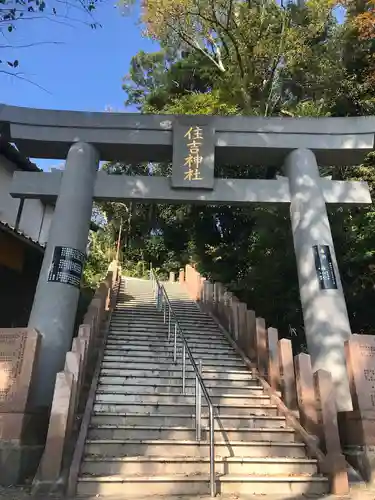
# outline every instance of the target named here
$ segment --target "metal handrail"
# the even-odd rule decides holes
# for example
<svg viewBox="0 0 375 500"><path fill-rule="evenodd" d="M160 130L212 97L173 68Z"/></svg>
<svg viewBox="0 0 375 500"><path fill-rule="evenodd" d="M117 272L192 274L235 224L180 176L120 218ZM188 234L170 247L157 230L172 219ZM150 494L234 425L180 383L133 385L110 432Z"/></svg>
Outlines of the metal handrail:
<svg viewBox="0 0 375 500"><path fill-rule="evenodd" d="M164 324L167 320L167 305L168 307L168 341L170 341L171 331L171 318L174 322L174 344L173 355L174 363L177 364L177 335L179 334L182 340L182 393L185 394L186 390L186 352L195 373L195 405L196 411L195 415L196 433L197 442L201 440L201 396L203 392L209 411L209 439L210 461L210 493L211 497L215 497L216 492L214 434L214 407L201 375L202 371L202 360L198 360L198 368L182 330L175 312L173 309L164 286L160 283L154 270L151 267L150 276L157 301L157 309L163 312Z"/></svg>

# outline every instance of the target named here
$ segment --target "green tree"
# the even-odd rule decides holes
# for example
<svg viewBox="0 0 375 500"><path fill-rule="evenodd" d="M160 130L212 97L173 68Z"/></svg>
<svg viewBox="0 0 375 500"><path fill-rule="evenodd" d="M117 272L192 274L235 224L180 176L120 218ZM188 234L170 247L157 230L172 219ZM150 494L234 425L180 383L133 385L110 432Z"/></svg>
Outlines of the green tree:
<svg viewBox="0 0 375 500"><path fill-rule="evenodd" d="M334 82L339 82L342 68L339 62L339 49L332 9L335 3L330 0L309 1L302 9L289 2L284 6L274 1L234 2L229 0L142 0L142 20L149 36L157 39L162 45L177 54L187 52L202 55L215 70L214 88L219 87L225 94L225 101L238 105L246 113L270 115L282 108L291 96L303 99L325 95L327 87L331 92ZM132 4L134 0L124 0L127 5Z"/></svg>

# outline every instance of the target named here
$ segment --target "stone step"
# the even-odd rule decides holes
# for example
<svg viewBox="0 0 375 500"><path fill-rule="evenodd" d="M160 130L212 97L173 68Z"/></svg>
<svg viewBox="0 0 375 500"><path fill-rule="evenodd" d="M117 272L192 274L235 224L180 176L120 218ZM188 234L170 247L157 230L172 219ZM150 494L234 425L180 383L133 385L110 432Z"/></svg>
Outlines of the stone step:
<svg viewBox="0 0 375 500"><path fill-rule="evenodd" d="M157 368L177 366L173 362L173 357L141 356L136 357L132 356L111 356L105 355L104 357L102 366L114 365L118 365L118 368L134 365L147 365L152 369ZM217 367L217 369L221 369L224 367L238 368L245 367L241 359L235 360L229 359L225 360L208 358L203 358L203 367ZM191 364L187 364L188 370ZM196 358L195 361L198 362L199 358Z"/></svg>
<svg viewBox="0 0 375 500"><path fill-rule="evenodd" d="M112 404L126 404L132 402L141 404L153 404L168 403L173 404L177 403L188 404L195 404L195 399L193 395L187 395L163 393L153 394L144 394L140 393L134 394L127 394L125 391L121 392L121 391L109 393L100 389L96 391L95 403ZM239 395L223 394L219 396L210 396L211 400L214 405L246 405L266 405L270 404L270 396L262 394L256 395ZM205 406L206 404L205 398L202 395L202 405Z"/></svg>
<svg viewBox="0 0 375 500"><path fill-rule="evenodd" d="M106 457L113 456L119 457L128 456L148 455L182 457L203 457L205 458L209 456L209 443L204 441L198 442L194 440L190 441L182 440L183 441L159 440L112 440L86 439L85 456L90 455ZM265 442L260 441L248 442L239 442L233 441L230 443L215 443L215 456L222 457L284 457L305 458L305 448L302 443L294 442Z"/></svg>
<svg viewBox="0 0 375 500"><path fill-rule="evenodd" d="M172 389L181 390L182 386L182 376L180 372L180 375L176 377L163 377L135 376L135 374L126 377L102 375L99 379L99 384L106 385L132 385L137 387L141 385L147 386L158 387L168 386ZM228 392L235 389L243 389L248 390L261 387L257 380L237 380L219 379L209 380L204 377L204 381L207 388L228 388ZM195 388L195 377L190 376L185 379L186 387Z"/></svg>
<svg viewBox="0 0 375 500"><path fill-rule="evenodd" d="M174 332L172 329L168 338L168 330L161 332L156 332L152 329L141 333L137 328L133 331L129 330L116 330L111 328L108 337L108 345L125 347L133 351L140 350L147 348L152 347L156 350L161 350L165 348L173 348L174 344ZM195 337L184 331L182 333L190 348L203 349L207 352L229 352L227 351L236 352L234 348L227 342L225 338L206 338L205 333L200 333ZM182 336L177 332L177 345L182 347Z"/></svg>
<svg viewBox="0 0 375 500"><path fill-rule="evenodd" d="M121 305L125 305L129 303L142 303L142 302L146 305L151 303L156 305L156 299L155 292L151 289L125 289L124 291L120 291L121 295L117 303Z"/></svg>
<svg viewBox="0 0 375 500"><path fill-rule="evenodd" d="M114 339L110 337L107 339L106 349L111 351L118 350L124 351L125 350L136 355L140 352L152 350L157 353L162 353L168 351L169 353L173 353L174 345L174 338L173 334L170 335L170 339L168 341L168 333L163 338L152 341L140 343L136 338L130 339ZM228 344L223 343L219 343L212 345L207 344L203 345L198 341L193 341L184 335L184 336L189 347L192 351L215 355L237 355L237 354L234 348ZM177 350L182 351L182 339L178 334L177 339Z"/></svg>
<svg viewBox="0 0 375 500"><path fill-rule="evenodd" d="M152 293L145 293L137 295L139 296L134 298L129 298L129 295L122 300L121 299L117 302L116 307L129 307L138 306L151 309L156 310L156 299Z"/></svg>
<svg viewBox="0 0 375 500"><path fill-rule="evenodd" d="M124 382L116 384L108 384L99 379L98 390L101 393L106 393L117 394L115 393L128 394L153 394L166 393L176 395L182 394L182 384L180 379L180 385L172 385L167 383L163 385L156 380L154 385L146 384L141 381L135 385L133 382L126 384ZM206 385L210 396L221 396L229 393L233 395L250 396L257 396L263 394L263 388L260 386L256 386L251 388L245 387L220 386L216 387ZM185 394L190 395L195 395L195 385L193 379L190 384L186 385L185 390Z"/></svg>
<svg viewBox="0 0 375 500"><path fill-rule="evenodd" d="M125 331L122 333L118 333L118 339L115 335L113 339L109 334L108 339L113 345L132 342L129 347L137 349L150 344L156 347L164 347L168 342L168 329L160 333L160 335L150 334L135 334ZM193 343L197 347L210 349L210 348L223 350L232 347L224 337L220 339L217 337L214 338L214 344L207 340L205 334L200 334L195 337L188 332L184 331L184 336L186 340ZM170 343L173 341L173 332L172 330Z"/></svg>
<svg viewBox="0 0 375 500"><path fill-rule="evenodd" d="M161 343L167 344L170 342L173 346L173 337L174 333L172 329L170 336L170 340L168 341L168 329L166 328L162 331L157 331L153 328L142 331L137 326L133 328L118 328L111 327L108 337L109 340L127 342L135 345L154 344L156 346ZM233 349L232 347L224 337L216 336L212 336L200 331L195 334L183 329L183 334L189 345L193 345L200 347L228 349L228 348ZM178 335L178 339L181 339L180 335Z"/></svg>
<svg viewBox="0 0 375 500"><path fill-rule="evenodd" d="M164 312L155 311L155 314L150 314L147 312L134 313L134 310L130 309L112 312L111 322L119 323L127 325L137 323L144 328L149 328L154 326L159 328L163 325L168 325L169 321L169 315L167 312L164 319ZM182 318L177 315L176 316L181 327L190 328L201 329L208 332L212 331L220 334L220 330L215 322L210 318L205 320L196 318L194 319L188 319ZM171 315L171 324L174 324L174 315Z"/></svg>
<svg viewBox="0 0 375 500"><path fill-rule="evenodd" d="M194 475L177 474L169 476L94 476L80 477L78 482L77 495L84 495L109 496L120 495L124 499L124 492L129 491L131 498L145 498L157 495L187 495L207 495L209 491L209 482L208 475ZM320 495L328 492L328 483L325 478L305 476L287 476L283 477L261 476L247 476L224 475L216 479L217 491L220 495L239 495L243 496L257 494L265 495L274 493L285 494L291 499L291 495L300 495L306 493L314 495Z"/></svg>
<svg viewBox="0 0 375 500"><path fill-rule="evenodd" d="M156 333L152 330L148 329L141 333L135 330L134 332L124 329L115 329L111 327L108 337L108 339L140 343L159 342L167 342L168 329L160 333ZM229 345L224 336L220 337L219 335L213 337L205 334L191 335L193 334L183 331L184 335L188 343L205 345L218 346Z"/></svg>
<svg viewBox="0 0 375 500"><path fill-rule="evenodd" d="M174 301L176 302L171 301L171 305L175 315L179 318L185 319L189 321L195 321L204 320L213 324L212 317L204 312L200 309L196 307L191 309L189 308L181 307L179 301Z"/></svg>
<svg viewBox="0 0 375 500"><path fill-rule="evenodd" d="M112 413L106 413L93 413L91 419L91 425L107 425L130 426L174 426L191 427L195 425L195 414L192 413L184 415L156 414ZM287 427L285 417L281 416L236 416L221 414L220 417L215 418L215 428L218 429L228 427L234 427L237 429L267 428L274 428L278 429ZM209 425L207 414L203 413L202 418L202 427Z"/></svg>
<svg viewBox="0 0 375 500"><path fill-rule="evenodd" d="M130 316L139 317L139 318L143 317L148 322L165 318L164 317L164 309L157 310L156 305L156 301L152 303L137 304L135 303L127 303L123 305L117 304L113 312L113 314L119 317L123 316L124 319ZM198 311L186 312L182 312L175 307L173 307L171 313L171 319L176 318L181 321L187 322L192 324L197 323L204 323L208 325L218 327L211 316ZM169 315L169 311L167 307L165 310L165 316L168 321Z"/></svg>
<svg viewBox="0 0 375 500"><path fill-rule="evenodd" d="M112 318L110 325L110 330L117 330L125 332L135 333L139 334L152 332L152 334L161 333L168 331L168 322L164 323L161 317L160 322L152 322L148 324L143 318L135 320L130 318L125 320L126 319ZM221 331L214 327L209 328L204 325L199 324L195 325L185 325L180 322L180 326L186 336L195 336L203 341L207 337L212 337L215 339L220 339L225 340L225 336ZM174 328L173 324L171 326L171 332Z"/></svg>
<svg viewBox="0 0 375 500"><path fill-rule="evenodd" d="M181 373L181 361L175 365L173 361L169 363L156 362L156 359L154 359L155 362L140 360L142 361L136 361L132 358L132 360L117 362L106 360L102 361L102 368L110 368L118 370L126 369L139 370L146 370L147 368L151 371L156 370L175 371L176 373ZM217 370L218 374L222 369L222 364L206 360L203 366L203 373L207 373L206 369ZM225 365L225 369L238 370L243 369L243 372L247 373L246 368L239 363L231 364ZM187 363L186 367L186 371L193 374L193 369L191 365Z"/></svg>
<svg viewBox="0 0 375 500"><path fill-rule="evenodd" d="M137 289L139 290L130 290L124 289L120 291L118 298L118 304L124 304L136 302L143 302L148 303L149 301L156 302L155 294L151 289L147 290Z"/></svg>
<svg viewBox="0 0 375 500"><path fill-rule="evenodd" d="M120 290L120 294L118 298L117 305L125 305L133 303L140 303L146 305L151 304L155 306L156 304L156 298L154 292L151 290Z"/></svg>
<svg viewBox="0 0 375 500"><path fill-rule="evenodd" d="M140 296L136 299L131 299L128 295L118 301L117 302L114 310L121 312L130 310L136 312L139 310L149 311L152 313L158 312L157 313L163 312L157 309L156 304L156 300L153 295L146 295Z"/></svg>
<svg viewBox="0 0 375 500"><path fill-rule="evenodd" d="M170 303L172 307L176 312L180 312L188 314L194 314L202 315L206 317L210 317L197 305L197 303L190 300L190 301L183 298L177 297L170 297Z"/></svg>
<svg viewBox="0 0 375 500"><path fill-rule="evenodd" d="M127 277L125 277L126 281L122 289L120 290L129 295L129 292L137 292L136 297L138 297L145 293L147 294L154 293L154 290L152 286L151 281L147 280L136 282L135 280L131 280Z"/></svg>
<svg viewBox="0 0 375 500"><path fill-rule="evenodd" d="M132 331L128 329L119 329L111 327L108 336L108 340L111 340L125 342L129 344L136 343L142 343L140 344L157 342L160 343L164 342L164 343L168 342L168 330L166 329L162 332L156 332L153 330L149 330L141 332L135 329Z"/></svg>
<svg viewBox="0 0 375 500"><path fill-rule="evenodd" d="M184 297L174 296L176 297L169 297L169 301L172 307L178 309L176 310L181 310L188 311L193 314L197 312L201 314L205 314L204 313L200 308L197 303L191 300L190 298Z"/></svg>
<svg viewBox="0 0 375 500"><path fill-rule="evenodd" d="M183 470L185 474L209 474L209 458L179 457L166 457L140 456L138 457L122 457L118 458L108 457L104 460L100 457L86 457L82 464L81 474L100 475L118 475L125 476L178 474ZM317 461L305 458L246 458L229 457L215 460L215 474L230 474L257 475L261 472L264 476L275 475L313 475L317 473Z"/></svg>
<svg viewBox="0 0 375 500"><path fill-rule="evenodd" d="M153 369L146 367L143 368L136 364L136 368L129 367L117 368L105 367L102 365L100 373L101 376L116 376L128 379L134 377L168 377L180 378L182 374L181 366L170 369L168 367ZM214 380L242 381L246 380L249 383L258 382L253 377L251 372L247 370L231 370L220 372L214 369L210 369L204 366L202 372L202 376L205 383ZM186 372L187 379L195 380L195 374L191 369Z"/></svg>
<svg viewBox="0 0 375 500"><path fill-rule="evenodd" d="M171 305L179 308L180 309L188 310L193 312L196 311L202 312L196 302L191 299L188 295L170 295L169 298Z"/></svg>
<svg viewBox="0 0 375 500"><path fill-rule="evenodd" d="M168 362L173 361L173 349L166 349L163 351L154 351L150 349L149 351L131 351L119 349L113 350L106 348L104 352L104 360L117 361L126 360L130 359L134 361L151 359L156 358L160 362ZM226 354L215 354L202 352L198 353L194 352L194 356L195 360L202 359L203 363L207 360L214 362L235 363L239 362L243 366L243 360L235 352L229 352ZM182 352L180 349L178 353L181 360L182 358Z"/></svg>
<svg viewBox="0 0 375 500"><path fill-rule="evenodd" d="M131 352L141 352L151 350L158 352L164 352L167 350L173 353L173 340L168 341L168 339L162 340L161 341L157 340L149 342L141 342L137 340L131 340L113 339L109 337L106 344L106 350L114 350L119 349ZM235 353L235 350L228 344L220 344L212 346L211 344L207 343L203 346L201 342L191 343L186 339L190 348L194 352L202 352L215 354ZM179 340L178 346L178 350L181 350L181 340Z"/></svg>
<svg viewBox="0 0 375 500"><path fill-rule="evenodd" d="M168 322L164 323L161 319L160 323L155 323L145 324L145 322L140 319L139 321L128 321L116 320L111 327L120 328L125 329L125 334L128 330L132 333L137 330L139 334L146 334L150 332L152 334L168 331ZM228 342L223 332L214 327L208 327L199 323L195 325L186 325L180 322L179 325L185 336L192 336L205 342L207 337L216 340L220 339L228 345ZM172 335L174 330L174 325L172 322L170 328Z"/></svg>
<svg viewBox="0 0 375 500"><path fill-rule="evenodd" d="M125 287L119 290L118 302L123 303L134 301L140 301L144 299L149 299L149 298L153 299L155 297L155 293L152 288L130 287Z"/></svg>
<svg viewBox="0 0 375 500"><path fill-rule="evenodd" d="M124 301L125 302L117 302L115 310L121 311L131 309L136 313L139 311L145 310L149 311L149 310L155 314L159 314L164 313L164 307L158 310L156 306L156 300L151 296L145 296L141 298L143 299ZM178 315L185 318L191 319L193 315L195 320L203 319L212 322L212 318L197 307L193 308L189 308L181 307L180 301L171 301L172 314ZM169 316L169 309L167 304L166 308L166 312Z"/></svg>
<svg viewBox="0 0 375 500"><path fill-rule="evenodd" d="M168 335L165 335L165 338L161 337L157 344L150 342L138 346L132 339L114 339L110 337L108 338L105 350L106 354L116 354L116 351L121 353L117 355L127 354L137 356L148 355L151 350L156 355L173 355L174 347L174 340L172 336L168 342ZM192 353L216 356L232 356L241 359L235 350L231 346L222 344L212 345L210 347L202 346L197 342L193 342L185 336L186 342ZM177 336L177 343L176 347L177 351L182 354L182 338ZM165 345L160 345L162 343Z"/></svg>
<svg viewBox="0 0 375 500"><path fill-rule="evenodd" d="M152 303L156 306L157 299L155 294L151 291L147 291L137 292L137 295L130 298L129 293L125 291L124 300L121 300L121 295L118 303L120 305L129 303L138 302L144 302L146 306L152 299ZM201 315L205 314L199 307L196 303L189 300L184 300L184 298L176 297L177 298L169 297L169 303L171 304L172 308L176 308L176 310L182 310L188 312L194 312ZM164 300L162 300L162 304L164 304Z"/></svg>
<svg viewBox="0 0 375 500"><path fill-rule="evenodd" d="M203 343L208 343L215 346L220 345L227 347L227 346L231 347L226 337L220 332L212 335L200 330L194 333L193 330L189 330L183 329L183 333L188 343L198 344Z"/></svg>
<svg viewBox="0 0 375 500"><path fill-rule="evenodd" d="M124 441L137 439L148 440L193 441L196 437L196 431L195 427L176 427L126 426L106 425L91 425L88 434L88 439L113 440L124 440ZM265 429L261 428L247 429L225 428L215 430L215 442L241 442L262 441L295 442L295 432L291 429L286 428L276 429ZM202 440L208 440L208 428L202 429Z"/></svg>
<svg viewBox="0 0 375 500"><path fill-rule="evenodd" d="M195 410L195 405L190 403L164 402L159 402L156 404L142 404L139 402L115 403L111 403L95 402L93 411L99 413L103 412L116 414L123 413L152 414L152 415L167 414L178 416L182 414L192 414ZM236 416L249 416L253 415L278 416L278 410L276 405L268 404L246 404L240 403L239 405L231 404L230 406L222 404L215 407L218 414L222 414ZM202 408L203 414L206 410L202 400Z"/></svg>
<svg viewBox="0 0 375 500"><path fill-rule="evenodd" d="M126 357L126 359L134 359L134 362L140 358L150 357L162 360L173 360L174 352L173 345L171 346L166 345L164 349L160 349L154 350L151 345L148 349L147 347L141 350L130 350L117 345L115 346L109 346L107 345L104 351L104 355L108 358L115 357ZM197 361L198 359L207 360L211 359L215 361L223 359L234 361L239 361L243 364L241 357L234 351L228 349L228 351L207 352L203 349L196 349L188 344L189 347L194 359ZM182 360L183 350L180 348L176 348L177 359ZM186 353L185 360L189 362L188 354Z"/></svg>
<svg viewBox="0 0 375 500"><path fill-rule="evenodd" d="M111 324L114 323L128 324L133 323L139 323L143 328L155 326L159 327L168 324L168 317L166 317L166 321L164 323L164 316L163 312L155 311L155 314L151 314L147 311L140 313L134 313L134 309L128 308L130 309L120 311L115 309L112 314L111 319Z"/></svg>
<svg viewBox="0 0 375 500"><path fill-rule="evenodd" d="M125 308L121 310L117 309L116 308L112 315L112 322L117 322L128 323L131 321L138 321L146 327L147 326L152 327L156 322L160 324L164 317L164 313L156 310L152 313L148 311L143 311L135 309ZM194 319L176 314L180 326L186 328L193 327L216 331L218 330L218 328L211 318L200 318L194 317ZM166 325L168 322L168 312L166 315Z"/></svg>

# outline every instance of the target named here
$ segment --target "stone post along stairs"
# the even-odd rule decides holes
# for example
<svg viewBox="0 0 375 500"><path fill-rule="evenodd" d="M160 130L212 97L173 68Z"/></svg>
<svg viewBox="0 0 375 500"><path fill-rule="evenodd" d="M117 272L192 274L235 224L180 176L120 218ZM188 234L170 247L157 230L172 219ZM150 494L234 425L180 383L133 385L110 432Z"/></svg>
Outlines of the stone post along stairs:
<svg viewBox="0 0 375 500"><path fill-rule="evenodd" d="M120 496L126 498L165 495L209 495L209 466L208 407L202 398L202 441L196 441L195 416L195 376L190 363L186 364L186 394L182 395L181 345L178 348L177 365L173 361L173 341L168 342L168 322L164 323L163 312L157 311L151 280L122 279L117 305L113 312L77 485L77 496ZM285 417L279 416L277 410L237 353L212 318L201 311L178 283L166 283L165 287L172 306L197 364L202 360L202 377L216 409L215 428L215 456L216 490L217 494L255 495L276 494L285 499L304 493L322 495L328 491L328 480L317 473L317 462L307 457L305 445L298 441L295 431L287 427Z"/></svg>

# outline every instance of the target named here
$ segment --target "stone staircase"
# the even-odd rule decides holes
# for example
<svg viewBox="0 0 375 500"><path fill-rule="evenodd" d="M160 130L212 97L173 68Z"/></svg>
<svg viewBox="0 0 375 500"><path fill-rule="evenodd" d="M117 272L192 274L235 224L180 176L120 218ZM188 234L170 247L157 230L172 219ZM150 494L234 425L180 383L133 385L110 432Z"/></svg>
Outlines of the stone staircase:
<svg viewBox="0 0 375 500"><path fill-rule="evenodd" d="M202 397L202 441L196 441L195 416L195 379L192 367L186 362L187 378L186 395L181 395L181 351L179 345L177 366L173 362L173 343L167 340L168 324L164 324L162 312L157 311L150 281L129 279L122 280L117 306L113 313L77 486L77 496L119 496L123 498L172 495L207 495L209 491L209 454L207 405ZM317 461L307 458L305 447L270 402L269 398L211 318L199 310L180 285L167 283L165 287L196 362L202 360L202 376L218 415L215 421L215 449L216 489L218 494L253 495L277 494L279 498L291 499L300 494L322 495L329 490L327 479L317 474Z"/></svg>

